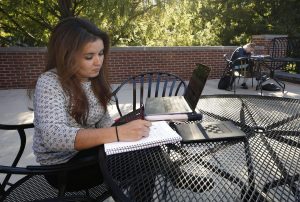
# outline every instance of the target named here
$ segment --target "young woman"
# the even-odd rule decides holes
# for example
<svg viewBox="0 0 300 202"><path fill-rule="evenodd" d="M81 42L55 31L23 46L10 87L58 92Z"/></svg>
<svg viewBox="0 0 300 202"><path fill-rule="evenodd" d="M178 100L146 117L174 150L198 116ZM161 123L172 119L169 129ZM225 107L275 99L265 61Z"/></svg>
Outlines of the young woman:
<svg viewBox="0 0 300 202"><path fill-rule="evenodd" d="M48 55L46 68L44 73L40 75L36 84L34 98L34 119L35 131L33 143L33 149L38 163L45 165L61 164L70 161L75 161L86 156L93 155L97 155L97 151L94 147L106 143L118 141L135 141L140 139L149 135L149 128L152 123L142 120L136 120L121 126L115 127L111 127L113 121L109 115L107 109L111 96L110 86L107 80L107 56L109 49L109 39L108 35L100 30L93 24L86 19L72 17L63 20L53 29L48 46ZM74 190L82 188L78 185L78 182L86 188L86 184L93 186L102 182L100 170L96 163L88 168L68 174L68 184L67 189ZM57 184L57 176L51 176L46 178L53 185Z"/></svg>

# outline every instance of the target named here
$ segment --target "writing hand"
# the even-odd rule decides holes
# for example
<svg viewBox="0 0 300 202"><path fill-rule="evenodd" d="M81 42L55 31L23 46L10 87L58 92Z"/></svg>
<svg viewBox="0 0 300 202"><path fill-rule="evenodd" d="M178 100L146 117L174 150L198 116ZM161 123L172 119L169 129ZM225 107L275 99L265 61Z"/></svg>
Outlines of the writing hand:
<svg viewBox="0 0 300 202"><path fill-rule="evenodd" d="M119 141L136 141L144 137L148 137L149 135L150 130L151 122L144 120L135 120L120 126L118 126Z"/></svg>

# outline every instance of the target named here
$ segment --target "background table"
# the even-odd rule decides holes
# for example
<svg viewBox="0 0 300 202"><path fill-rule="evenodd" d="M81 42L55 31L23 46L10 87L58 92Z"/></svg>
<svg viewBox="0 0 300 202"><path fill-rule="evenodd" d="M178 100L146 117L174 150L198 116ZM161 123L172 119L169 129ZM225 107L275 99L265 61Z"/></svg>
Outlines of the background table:
<svg viewBox="0 0 300 202"><path fill-rule="evenodd" d="M197 108L204 116L204 121L225 120L230 120L247 134L246 140L185 144L174 144L131 152L108 156L104 154L103 148L99 151L100 165L105 179L112 189L114 198L121 201L300 201L300 100L273 97L225 95L217 96L203 96L199 101Z"/></svg>
<svg viewBox="0 0 300 202"><path fill-rule="evenodd" d="M283 70L289 63L293 64L294 63L298 63L300 62L300 58L283 57L277 58L271 57L268 55L255 55L250 57L250 61L251 60L254 62L256 71L259 75L257 75L258 81L258 83L256 87L256 90L261 90L261 96L262 94L262 84L268 80L272 79L279 85L282 90L283 93L285 89L285 83L277 78L275 75L275 71L278 70ZM263 78L262 71L262 67L266 68L270 71L269 76L265 75L265 78ZM273 89L269 89L277 91L277 88Z"/></svg>

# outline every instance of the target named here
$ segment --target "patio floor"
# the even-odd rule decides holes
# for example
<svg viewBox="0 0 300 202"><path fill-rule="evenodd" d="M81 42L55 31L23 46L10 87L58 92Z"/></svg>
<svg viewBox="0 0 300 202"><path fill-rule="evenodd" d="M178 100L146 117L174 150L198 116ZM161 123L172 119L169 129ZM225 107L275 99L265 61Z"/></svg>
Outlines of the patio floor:
<svg viewBox="0 0 300 202"><path fill-rule="evenodd" d="M32 122L33 118L33 111L28 110L28 106L32 105L28 100L25 89L13 89L11 90L0 90L0 123L9 124L25 123ZM19 145L19 140L17 134L11 131L2 131L0 134L0 148L6 148L0 151L0 160L1 164L7 165L11 162L11 158L13 151L16 151ZM263 96L273 96L300 99L300 91L299 84L295 84L286 82L286 89L284 93L280 92L275 92L263 91ZM31 148L32 142L33 130L28 130L27 132L28 134L27 145L23 156L20 161L19 166L31 165L36 164L34 156ZM218 79L208 80L202 94L204 95L221 94L234 94L230 91L221 90L217 89ZM256 91L255 88L256 82L254 82L254 87L251 87L251 79L248 82L249 90L241 89L237 84L236 94L245 94L260 95L260 91ZM115 105L109 106L109 111L112 117L114 118L118 117L118 114ZM128 95L125 90L124 93L120 95L123 97L129 96ZM114 89L117 85L113 85ZM129 103L121 103L124 104L131 104ZM0 174L0 180L2 177Z"/></svg>

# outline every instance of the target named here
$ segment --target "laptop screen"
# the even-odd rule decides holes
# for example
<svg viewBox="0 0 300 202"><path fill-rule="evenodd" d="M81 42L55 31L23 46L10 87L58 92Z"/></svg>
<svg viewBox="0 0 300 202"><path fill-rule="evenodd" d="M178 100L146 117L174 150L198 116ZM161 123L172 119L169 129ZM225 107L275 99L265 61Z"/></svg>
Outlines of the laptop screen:
<svg viewBox="0 0 300 202"><path fill-rule="evenodd" d="M194 70L190 79L189 82L188 86L184 95L184 97L192 110L194 111L199 100L203 90L208 77L210 72L210 68L202 64L197 64L197 66Z"/></svg>

